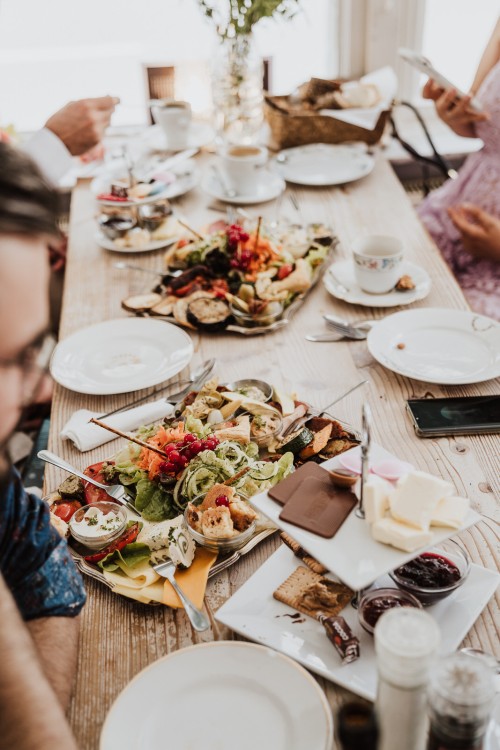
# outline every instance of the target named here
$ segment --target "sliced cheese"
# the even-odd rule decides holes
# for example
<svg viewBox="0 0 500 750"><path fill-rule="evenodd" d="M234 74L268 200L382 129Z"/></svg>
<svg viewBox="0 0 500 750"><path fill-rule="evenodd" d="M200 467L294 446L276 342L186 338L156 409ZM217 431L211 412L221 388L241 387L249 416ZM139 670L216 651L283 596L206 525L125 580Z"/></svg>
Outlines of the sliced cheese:
<svg viewBox="0 0 500 750"><path fill-rule="evenodd" d="M441 526L450 527L458 529L463 525L466 516L469 509L469 499L461 497L449 496L440 500L431 517L431 526Z"/></svg>
<svg viewBox="0 0 500 750"><path fill-rule="evenodd" d="M416 529L406 524L398 522L392 518L386 517L375 522L371 527L373 538L378 541L392 546L396 548L407 552L411 552L431 544L433 538L432 533Z"/></svg>
<svg viewBox="0 0 500 750"><path fill-rule="evenodd" d="M119 587L126 587L134 589L140 589L152 584L158 580L159 576L152 568L147 560L132 568L126 567L126 573L125 568L120 572L103 571L103 574L107 581Z"/></svg>
<svg viewBox="0 0 500 750"><path fill-rule="evenodd" d="M390 511L393 518L428 532L432 516L440 500L445 497L450 496L453 492L453 487L450 483L432 475L419 471L413 471L400 478L395 491L390 499Z"/></svg>
<svg viewBox="0 0 500 750"><path fill-rule="evenodd" d="M386 513L389 509L390 497L394 491L393 486L386 480L376 475L372 475L364 485L363 490L363 499L365 514L365 518L368 523L373 523L385 517Z"/></svg>

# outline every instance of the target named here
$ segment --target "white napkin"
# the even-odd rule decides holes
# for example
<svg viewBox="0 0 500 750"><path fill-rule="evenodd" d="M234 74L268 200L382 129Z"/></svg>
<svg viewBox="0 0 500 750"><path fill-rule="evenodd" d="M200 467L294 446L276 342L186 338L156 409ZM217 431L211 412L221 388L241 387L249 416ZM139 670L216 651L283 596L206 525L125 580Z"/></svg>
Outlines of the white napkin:
<svg viewBox="0 0 500 750"><path fill-rule="evenodd" d="M377 122L382 111L389 109L392 101L396 94L398 81L395 72L389 65L366 75L360 79L360 83L375 84L378 88L381 95L381 100L376 107L368 108L355 108L340 110L334 110L326 109L320 110L320 114L330 116L336 119L371 130L375 128ZM345 87L350 84L344 84Z"/></svg>
<svg viewBox="0 0 500 750"><path fill-rule="evenodd" d="M60 433L62 438L72 440L76 448L82 452L86 452L117 438L115 434L89 422L90 418L98 418L100 413L83 409L75 412L68 421ZM160 399L111 416L105 420L108 425L125 432L129 432L143 425L150 424L165 417L171 416L174 411L174 407L164 399Z"/></svg>

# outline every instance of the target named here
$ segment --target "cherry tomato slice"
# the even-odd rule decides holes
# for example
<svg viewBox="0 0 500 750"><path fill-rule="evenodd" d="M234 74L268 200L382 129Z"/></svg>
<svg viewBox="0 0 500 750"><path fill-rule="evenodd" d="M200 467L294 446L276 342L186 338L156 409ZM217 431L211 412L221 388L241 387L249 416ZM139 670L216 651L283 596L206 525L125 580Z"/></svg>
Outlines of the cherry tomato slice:
<svg viewBox="0 0 500 750"><path fill-rule="evenodd" d="M84 489L86 504L92 504L101 501L107 501L114 502L114 500L103 490L87 482L84 482ZM102 471L103 464L107 465L111 462L99 462L88 467L84 470L84 474L103 484L107 484L107 481Z"/></svg>
<svg viewBox="0 0 500 750"><path fill-rule="evenodd" d="M68 523L71 518L76 511L82 507L82 505L77 499L72 501L59 503L53 507L51 511L52 513L67 523Z"/></svg>
<svg viewBox="0 0 500 750"><path fill-rule="evenodd" d="M98 553L84 557L84 559L91 564L96 563L104 559L107 555L116 550L121 550L130 543L134 542L138 535L140 530L139 522L136 522L129 527L121 536Z"/></svg>

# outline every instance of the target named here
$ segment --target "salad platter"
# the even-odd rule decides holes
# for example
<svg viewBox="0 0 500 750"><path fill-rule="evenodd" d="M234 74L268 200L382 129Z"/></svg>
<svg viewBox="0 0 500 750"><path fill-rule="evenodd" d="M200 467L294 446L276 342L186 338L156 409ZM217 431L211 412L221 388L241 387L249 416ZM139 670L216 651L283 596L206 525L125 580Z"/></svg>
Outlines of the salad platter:
<svg viewBox="0 0 500 750"><path fill-rule="evenodd" d="M224 331L255 335L272 331L284 326L320 278L327 265L336 243L332 230L322 224L311 224L304 226L285 224L267 226L259 219L256 225L252 222L228 225L223 220L212 224L203 234L193 230L169 248L165 256L166 271L161 282L151 293L130 297L122 301L122 305L127 311L140 315L149 314L198 332L213 332Z"/></svg>
<svg viewBox="0 0 500 750"><path fill-rule="evenodd" d="M178 406L174 416L161 423L144 427L108 460L86 468L85 475L110 487L110 492L118 486L124 489L125 504L109 509L111 499L105 490L70 475L48 499L53 521L63 535L69 537L69 544L78 566L83 573L100 581L116 592L143 602L156 602L176 606L165 594L163 584L151 566L167 555L182 570L181 575L206 579L231 565L276 530L276 526L253 509L248 499L279 483L305 461L319 461L347 450L358 444L360 438L351 428L330 417L308 417L309 405L284 395L262 380L238 381L229 385L221 385L214 379L206 382L200 390L189 393ZM299 420L305 424L283 436ZM327 424L329 440L324 439Z"/></svg>

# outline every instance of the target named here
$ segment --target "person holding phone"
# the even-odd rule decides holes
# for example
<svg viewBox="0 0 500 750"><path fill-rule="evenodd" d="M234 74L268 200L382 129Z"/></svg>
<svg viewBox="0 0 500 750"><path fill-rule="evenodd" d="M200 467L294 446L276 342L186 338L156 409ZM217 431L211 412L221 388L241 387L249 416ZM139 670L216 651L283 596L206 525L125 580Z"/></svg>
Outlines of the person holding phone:
<svg viewBox="0 0 500 750"><path fill-rule="evenodd" d="M459 282L472 309L500 321L500 17L481 59L469 96L458 97L455 89L443 89L431 79L424 85L423 96L434 101L438 115L456 133L465 137L480 137L485 145L480 151L470 155L460 170L457 178L446 182L441 188L431 193L418 208L419 215ZM472 96L476 96L482 106L480 113L471 106Z"/></svg>

